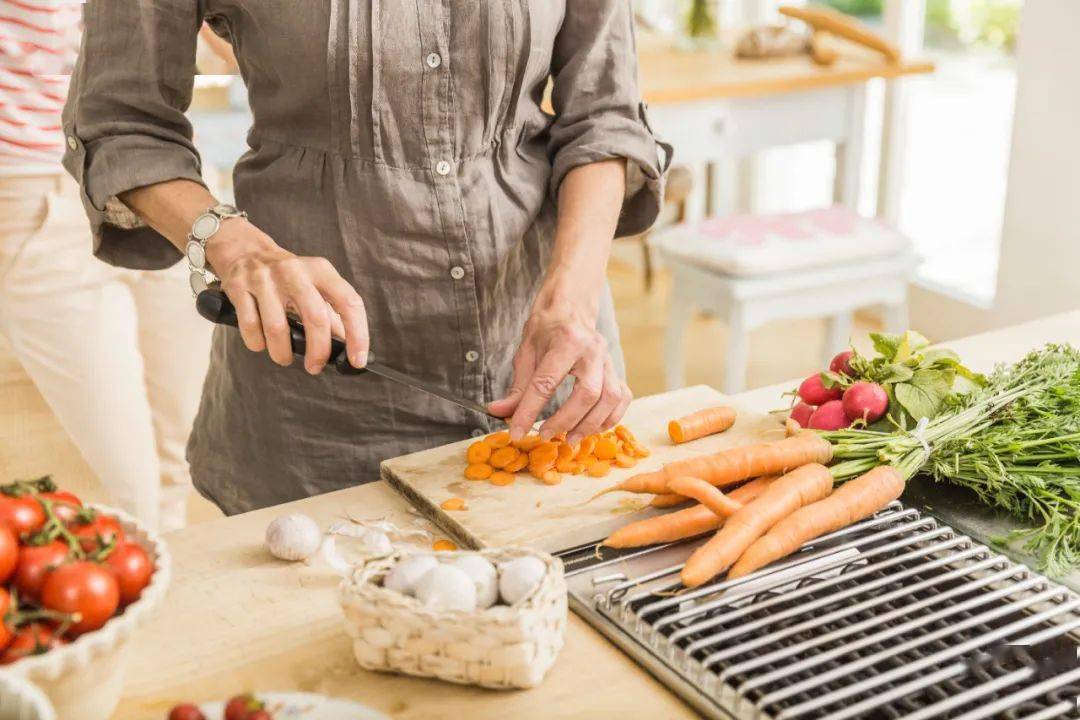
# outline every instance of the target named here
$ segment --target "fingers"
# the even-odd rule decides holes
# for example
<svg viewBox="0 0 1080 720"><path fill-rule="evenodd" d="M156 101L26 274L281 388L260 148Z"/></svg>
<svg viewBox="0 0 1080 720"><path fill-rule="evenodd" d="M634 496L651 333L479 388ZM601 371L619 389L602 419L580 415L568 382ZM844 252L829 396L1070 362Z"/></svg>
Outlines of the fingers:
<svg viewBox="0 0 1080 720"><path fill-rule="evenodd" d="M291 365L293 358L289 328L283 303L275 286L271 284L263 284L254 291L262 326L262 330L269 355L274 362L282 366Z"/></svg>
<svg viewBox="0 0 1080 720"><path fill-rule="evenodd" d="M615 409L602 424L601 431L606 430L615 426L621 421L633 399L633 394L629 387L626 383L622 382L621 385L622 389L621 398Z"/></svg>
<svg viewBox="0 0 1080 720"><path fill-rule="evenodd" d="M605 352L603 364L602 388L596 401L580 421L568 433L567 440L572 443L580 441L584 437L610 428L613 424L607 424L612 415L623 401L626 394L626 387L615 371L614 366L609 357Z"/></svg>
<svg viewBox="0 0 1080 720"><path fill-rule="evenodd" d="M569 432L580 425L584 419L591 414L602 399L605 383L605 359L606 355L603 351L603 340L598 337L576 363L571 373L575 378L573 389L567 400L540 428L541 437L547 439L562 432ZM614 407L615 399L602 412L603 414L587 426L598 426ZM571 439L568 435L568 440L572 442L580 441L580 436Z"/></svg>
<svg viewBox="0 0 1080 720"><path fill-rule="evenodd" d="M580 356L574 347L567 344L554 344L540 360L524 388L523 394L510 422L510 431L512 439L519 439L527 433L547 404L564 378L570 373ZM547 426L541 433L547 439L557 433Z"/></svg>
<svg viewBox="0 0 1080 720"><path fill-rule="evenodd" d="M316 375L325 367L330 355L331 345L330 313L325 301L312 284L298 286L294 286L289 293L291 304L299 313L304 326L306 339L306 348L304 362L305 369L309 374Z"/></svg>
<svg viewBox="0 0 1080 720"><path fill-rule="evenodd" d="M489 404L488 408L490 412L498 417L506 418L514 414L524 394L527 384L535 369L536 357L533 345L527 341L520 346L513 360L513 378L506 396Z"/></svg>
<svg viewBox="0 0 1080 720"><path fill-rule="evenodd" d="M319 263L317 284L322 295L329 303L340 318L341 327L339 331L346 342L346 350L349 361L355 368L361 368L366 364L370 345L370 340L365 307L362 298L350 284L346 281L327 263Z"/></svg>
<svg viewBox="0 0 1080 720"><path fill-rule="evenodd" d="M253 352L262 352L267 348L259 311L254 297L246 291L242 290L232 293L231 299L236 310L240 333L246 347Z"/></svg>

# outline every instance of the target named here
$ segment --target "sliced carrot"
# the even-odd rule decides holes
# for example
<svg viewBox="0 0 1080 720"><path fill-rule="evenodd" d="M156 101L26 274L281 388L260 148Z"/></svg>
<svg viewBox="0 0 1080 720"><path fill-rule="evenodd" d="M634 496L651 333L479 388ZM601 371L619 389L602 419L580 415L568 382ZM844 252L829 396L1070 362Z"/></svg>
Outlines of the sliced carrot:
<svg viewBox="0 0 1080 720"><path fill-rule="evenodd" d="M519 450L510 446L505 446L497 449L492 453L488 463L497 469L502 469L518 458L521 453Z"/></svg>
<svg viewBox="0 0 1080 720"><path fill-rule="evenodd" d="M457 545L451 541L446 539L437 539L432 546L433 550L438 551L454 551L458 549Z"/></svg>
<svg viewBox="0 0 1080 720"><path fill-rule="evenodd" d="M540 444L542 441L538 434L528 434L520 439L511 443L515 447L523 452L528 452Z"/></svg>
<svg viewBox="0 0 1080 720"><path fill-rule="evenodd" d="M636 443L636 439L632 432L624 425L617 425L614 429L614 434L620 439L627 443L633 444Z"/></svg>
<svg viewBox="0 0 1080 720"><path fill-rule="evenodd" d="M595 448L598 439L595 435L591 435L582 439L582 440L575 456L575 459L580 461L591 455Z"/></svg>
<svg viewBox="0 0 1080 720"><path fill-rule="evenodd" d="M469 445L466 454L466 459L469 464L486 463L492 454L493 449L491 445L484 441L477 441Z"/></svg>
<svg viewBox="0 0 1080 720"><path fill-rule="evenodd" d="M516 458L501 469L507 472L515 473L527 467L529 460L529 455L525 452L519 452Z"/></svg>
<svg viewBox="0 0 1080 720"><path fill-rule="evenodd" d="M567 460L558 460L555 465L555 470L561 473L566 473L573 474L579 470L580 463L572 459Z"/></svg>
<svg viewBox="0 0 1080 720"><path fill-rule="evenodd" d="M458 497L450 498L444 501L440 506L443 510L452 511L463 510L467 509L465 500Z"/></svg>
<svg viewBox="0 0 1080 720"><path fill-rule="evenodd" d="M649 448L637 441L633 441L631 444L632 453L638 458L648 458L651 454Z"/></svg>
<svg viewBox="0 0 1080 720"><path fill-rule="evenodd" d="M500 470L493 472L489 480L493 485L500 486L507 486L513 484L515 480L515 474Z"/></svg>
<svg viewBox="0 0 1080 720"><path fill-rule="evenodd" d="M542 480L546 485L559 485L562 481L562 475L558 472L554 470L549 470L543 473Z"/></svg>
<svg viewBox="0 0 1080 720"><path fill-rule="evenodd" d="M610 464L605 461L597 459L590 462L586 467L586 472L590 477L599 478L608 475L610 471Z"/></svg>
<svg viewBox="0 0 1080 720"><path fill-rule="evenodd" d="M628 468L633 467L637 464L637 460L633 457L622 452L620 452L615 455L614 461L617 466L623 468Z"/></svg>
<svg viewBox="0 0 1080 720"><path fill-rule="evenodd" d="M509 445L511 441L509 431L499 431L488 436L483 440L494 448L499 448Z"/></svg>
<svg viewBox="0 0 1080 720"><path fill-rule="evenodd" d="M550 461L553 465L558 456L558 445L552 442L546 442L539 445L530 452L530 464L534 464L542 462L545 463Z"/></svg>
<svg viewBox="0 0 1080 720"><path fill-rule="evenodd" d="M735 423L736 413L733 408L726 406L719 406L702 410L669 422L668 427L669 435L673 443L679 444L697 439L727 430Z"/></svg>
<svg viewBox="0 0 1080 720"><path fill-rule="evenodd" d="M597 458L603 460L613 460L617 452L616 442L612 438L602 437L597 441L594 452Z"/></svg>
<svg viewBox="0 0 1080 720"><path fill-rule="evenodd" d="M494 469L489 465L485 463L469 464L465 469L464 476L470 480L484 480L489 478L492 474Z"/></svg>
<svg viewBox="0 0 1080 720"><path fill-rule="evenodd" d="M573 460L576 453L576 449L573 445L564 442L559 444L557 454L557 461Z"/></svg>

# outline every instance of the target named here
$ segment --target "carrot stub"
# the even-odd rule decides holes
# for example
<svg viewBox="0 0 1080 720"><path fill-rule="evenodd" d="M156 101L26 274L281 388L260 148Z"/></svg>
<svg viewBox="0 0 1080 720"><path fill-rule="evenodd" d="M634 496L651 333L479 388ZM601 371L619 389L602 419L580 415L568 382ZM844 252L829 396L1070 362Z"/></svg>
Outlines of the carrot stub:
<svg viewBox="0 0 1080 720"><path fill-rule="evenodd" d="M469 464L487 463L493 451L493 447L484 441L477 441L469 445L466 454L466 459Z"/></svg>
<svg viewBox="0 0 1080 720"><path fill-rule="evenodd" d="M721 517L728 517L732 515L742 507L742 503L733 500L718 489L705 481L696 478L686 477L680 477L669 482L669 486L673 493L696 500Z"/></svg>
<svg viewBox="0 0 1080 720"><path fill-rule="evenodd" d="M669 436L673 443L678 444L690 441L714 434L726 431L734 424L736 417L735 409L727 406L719 406L702 410L669 422L668 427Z"/></svg>
<svg viewBox="0 0 1080 720"><path fill-rule="evenodd" d="M778 522L764 535L751 544L729 571L728 578L736 578L753 572L796 551L805 543L869 517L899 497L903 492L905 484L901 473L891 466L878 466L861 476L844 484L826 498L800 508Z"/></svg>
<svg viewBox="0 0 1080 720"><path fill-rule="evenodd" d="M492 473L489 480L493 485L500 486L507 486L513 484L515 480L515 474L508 472L499 470Z"/></svg>
<svg viewBox="0 0 1080 720"><path fill-rule="evenodd" d="M731 567L749 546L778 522L799 508L824 498L831 492L833 480L828 468L813 462L798 468L779 478L754 500L746 504L726 521L721 529L689 557L681 573L682 583L687 587L697 587Z"/></svg>
<svg viewBox="0 0 1080 720"><path fill-rule="evenodd" d="M604 541L604 545L616 548L627 548L675 541L696 536L717 529L725 520L703 505L698 504L691 507L669 513L632 522L614 532ZM761 494L776 479L772 477L762 477L747 483L732 491L728 496L732 500L745 504L750 502ZM676 494L667 496L657 496L654 500L665 497L680 498Z"/></svg>
<svg viewBox="0 0 1080 720"><path fill-rule="evenodd" d="M464 510L467 509L465 500L463 498L456 497L450 498L444 501L440 506L443 510L452 511Z"/></svg>
<svg viewBox="0 0 1080 720"><path fill-rule="evenodd" d="M491 466L485 463L469 464L465 469L464 476L470 480L484 480L490 478L494 470Z"/></svg>

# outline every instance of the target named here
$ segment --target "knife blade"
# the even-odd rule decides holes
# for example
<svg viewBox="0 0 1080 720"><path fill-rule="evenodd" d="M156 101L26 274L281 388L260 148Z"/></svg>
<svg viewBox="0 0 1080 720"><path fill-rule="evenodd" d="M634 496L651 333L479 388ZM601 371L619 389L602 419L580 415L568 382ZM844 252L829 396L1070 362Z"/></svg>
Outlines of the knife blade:
<svg viewBox="0 0 1080 720"><path fill-rule="evenodd" d="M470 411L501 421L506 420L491 414L483 404L457 395L442 387L423 381L373 360L370 354L368 362L364 368L356 369L348 360L344 341L332 337L329 363L342 375L360 375L369 372L394 382L420 391L450 402ZM196 299L196 306L200 315L216 324L239 328L235 309L228 297L219 287L211 287L199 293ZM290 337L293 355L304 356L306 349L306 335L302 322L289 316Z"/></svg>

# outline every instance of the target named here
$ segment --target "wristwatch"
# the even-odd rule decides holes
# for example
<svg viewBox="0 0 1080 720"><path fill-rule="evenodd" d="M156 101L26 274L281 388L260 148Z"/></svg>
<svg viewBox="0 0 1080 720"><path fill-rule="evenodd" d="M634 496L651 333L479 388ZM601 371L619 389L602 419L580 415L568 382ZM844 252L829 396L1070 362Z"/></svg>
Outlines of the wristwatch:
<svg viewBox="0 0 1080 720"><path fill-rule="evenodd" d="M229 204L219 204L210 208L196 218L187 237L188 241L185 250L185 254L190 272L189 282L193 295L197 295L208 287L216 278L207 266L206 253L206 242L220 230L222 221L232 218L246 218L248 214Z"/></svg>

